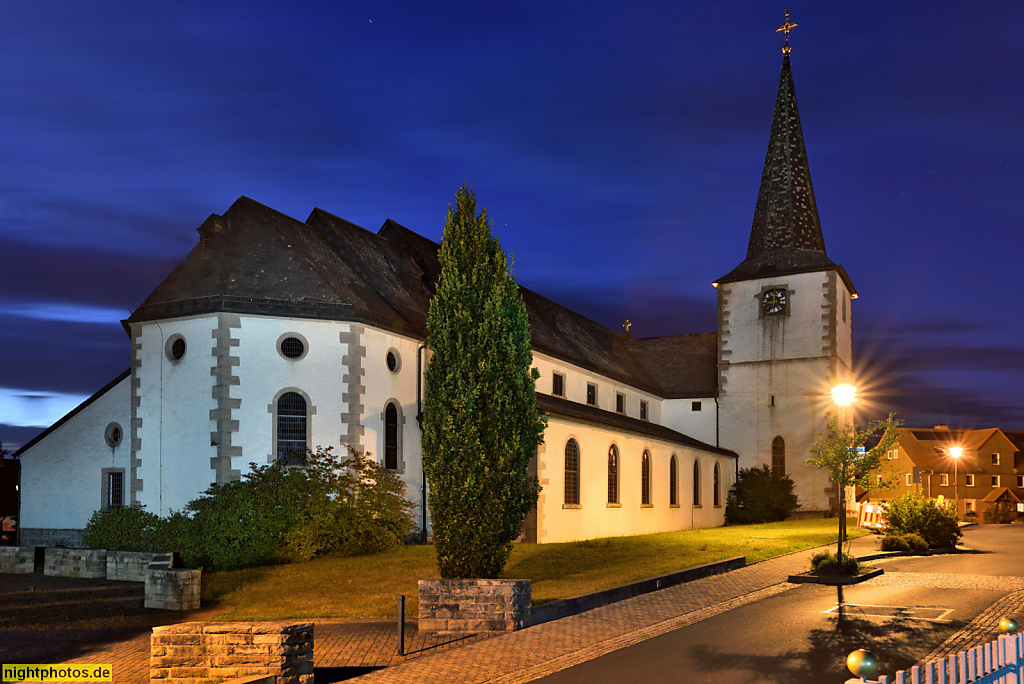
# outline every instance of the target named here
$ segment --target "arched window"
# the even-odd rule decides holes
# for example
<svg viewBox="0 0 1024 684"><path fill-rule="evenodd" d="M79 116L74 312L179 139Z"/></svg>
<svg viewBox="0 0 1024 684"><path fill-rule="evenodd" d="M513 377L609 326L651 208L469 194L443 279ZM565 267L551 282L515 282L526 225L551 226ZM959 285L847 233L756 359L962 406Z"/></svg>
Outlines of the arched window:
<svg viewBox="0 0 1024 684"><path fill-rule="evenodd" d="M713 505L718 508L721 504L721 488L720 467L718 463L716 463L713 470Z"/></svg>
<svg viewBox="0 0 1024 684"><path fill-rule="evenodd" d="M385 409L384 432L384 467L391 470L398 470L398 410L393 402L389 402Z"/></svg>
<svg viewBox="0 0 1024 684"><path fill-rule="evenodd" d="M564 497L564 503L568 505L579 505L580 501L580 452L576 440L571 439L566 443L565 450Z"/></svg>
<svg viewBox="0 0 1024 684"><path fill-rule="evenodd" d="M614 444L610 446L608 454L608 504L619 504L619 456L617 447Z"/></svg>
<svg viewBox="0 0 1024 684"><path fill-rule="evenodd" d="M296 392L285 392L279 399L277 403L277 440L276 455L278 460L288 465L296 465L305 463L305 455L308 442L307 437L307 404L305 398Z"/></svg>
<svg viewBox="0 0 1024 684"><path fill-rule="evenodd" d="M642 505L651 505L651 496L650 453L645 450L642 457L641 470L641 501Z"/></svg>
<svg viewBox="0 0 1024 684"><path fill-rule="evenodd" d="M785 451L785 444L784 439L780 436L776 436L772 442L772 473L783 478L786 474Z"/></svg>
<svg viewBox="0 0 1024 684"><path fill-rule="evenodd" d="M676 456L673 454L670 459L670 476L669 480L670 492L670 506L678 506L678 466Z"/></svg>
<svg viewBox="0 0 1024 684"><path fill-rule="evenodd" d="M694 460L693 469L693 505L697 506L701 505L701 474L699 461Z"/></svg>

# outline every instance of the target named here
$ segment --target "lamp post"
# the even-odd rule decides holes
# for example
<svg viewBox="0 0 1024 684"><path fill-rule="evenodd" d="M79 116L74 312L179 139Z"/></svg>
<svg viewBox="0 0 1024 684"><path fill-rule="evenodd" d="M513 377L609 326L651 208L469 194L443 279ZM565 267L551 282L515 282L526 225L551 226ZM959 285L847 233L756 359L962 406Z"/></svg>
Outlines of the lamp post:
<svg viewBox="0 0 1024 684"><path fill-rule="evenodd" d="M845 490L846 472L846 460L844 459L841 472L840 480L838 484L839 494L839 504L840 532L838 542L837 561L842 559L842 545L845 540L846 532L846 494ZM850 384L839 384L831 388L832 402L843 410L853 404L856 399L856 387ZM841 411L840 416L841 422L845 425L845 417Z"/></svg>
<svg viewBox="0 0 1024 684"><path fill-rule="evenodd" d="M957 482L958 468L958 462L962 455L963 451L962 447L954 446L949 449L949 453L954 462L954 479L953 484L954 490L955 506L956 513L959 519L960 514L959 509L959 503Z"/></svg>

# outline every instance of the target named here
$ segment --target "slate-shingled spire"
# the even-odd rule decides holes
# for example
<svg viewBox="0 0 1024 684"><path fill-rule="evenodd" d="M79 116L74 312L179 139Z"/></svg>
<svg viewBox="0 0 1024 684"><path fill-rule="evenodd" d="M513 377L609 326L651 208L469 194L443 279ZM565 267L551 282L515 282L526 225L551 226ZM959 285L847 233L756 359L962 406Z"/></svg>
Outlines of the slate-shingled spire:
<svg viewBox="0 0 1024 684"><path fill-rule="evenodd" d="M818 270L839 268L827 257L809 170L797 106L788 51L784 50L783 64L768 147L751 230L746 260L717 282L728 282Z"/></svg>

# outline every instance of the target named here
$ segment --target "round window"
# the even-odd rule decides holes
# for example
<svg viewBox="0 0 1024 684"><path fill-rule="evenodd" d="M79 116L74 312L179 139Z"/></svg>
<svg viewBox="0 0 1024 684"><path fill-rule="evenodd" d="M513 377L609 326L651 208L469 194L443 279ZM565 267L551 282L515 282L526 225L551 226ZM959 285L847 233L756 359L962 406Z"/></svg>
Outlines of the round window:
<svg viewBox="0 0 1024 684"><path fill-rule="evenodd" d="M295 337L288 337L281 341L281 351L283 355L289 358L294 359L301 357L305 351L305 347L302 341Z"/></svg>
<svg viewBox="0 0 1024 684"><path fill-rule="evenodd" d="M187 349L187 344L184 338L180 334L176 334L169 337L165 346L165 355L172 361L180 361L186 353Z"/></svg>
<svg viewBox="0 0 1024 684"><path fill-rule="evenodd" d="M123 430L119 423L113 422L106 426L104 438L107 445L112 448L119 446L123 439Z"/></svg>
<svg viewBox="0 0 1024 684"><path fill-rule="evenodd" d="M296 361L304 358L308 351L308 342L303 336L295 332L288 332L279 337L276 344L279 354L287 360Z"/></svg>
<svg viewBox="0 0 1024 684"><path fill-rule="evenodd" d="M401 364L400 356L396 350L392 349L387 352L386 361L388 369L393 373L396 373L400 370Z"/></svg>

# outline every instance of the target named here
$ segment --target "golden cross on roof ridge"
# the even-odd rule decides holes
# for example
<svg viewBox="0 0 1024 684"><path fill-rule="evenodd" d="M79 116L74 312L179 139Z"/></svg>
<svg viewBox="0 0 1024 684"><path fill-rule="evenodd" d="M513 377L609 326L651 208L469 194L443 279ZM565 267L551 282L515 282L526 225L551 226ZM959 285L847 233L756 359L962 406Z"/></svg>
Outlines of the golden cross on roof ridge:
<svg viewBox="0 0 1024 684"><path fill-rule="evenodd" d="M782 50L784 54L788 55L791 50L789 43L789 33L800 24L794 22L790 22L789 17L789 9L785 8L785 22L775 31L778 33L780 32L784 34L785 40L785 44Z"/></svg>

